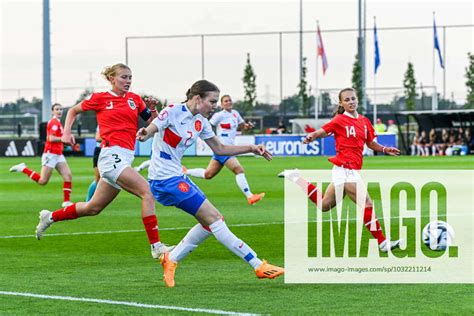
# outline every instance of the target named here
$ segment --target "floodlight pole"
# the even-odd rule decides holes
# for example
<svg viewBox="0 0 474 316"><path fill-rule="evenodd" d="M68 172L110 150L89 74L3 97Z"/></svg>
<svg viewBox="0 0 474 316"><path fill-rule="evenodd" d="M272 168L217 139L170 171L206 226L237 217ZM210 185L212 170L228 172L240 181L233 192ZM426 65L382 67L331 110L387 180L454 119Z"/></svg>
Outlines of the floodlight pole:
<svg viewBox="0 0 474 316"><path fill-rule="evenodd" d="M204 43L204 35L201 35L201 78L204 79L205 77L205 60Z"/></svg>
<svg viewBox="0 0 474 316"><path fill-rule="evenodd" d="M41 122L48 122L51 114L51 63L50 40L50 11L49 0L43 0L43 90L42 113L42 117Z"/></svg>
<svg viewBox="0 0 474 316"><path fill-rule="evenodd" d="M300 0L300 29L299 33L300 47L299 62L300 68L300 78L299 82L301 83L303 79L303 5L302 0Z"/></svg>
<svg viewBox="0 0 474 316"><path fill-rule="evenodd" d="M128 37L125 37L125 64L128 65Z"/></svg>

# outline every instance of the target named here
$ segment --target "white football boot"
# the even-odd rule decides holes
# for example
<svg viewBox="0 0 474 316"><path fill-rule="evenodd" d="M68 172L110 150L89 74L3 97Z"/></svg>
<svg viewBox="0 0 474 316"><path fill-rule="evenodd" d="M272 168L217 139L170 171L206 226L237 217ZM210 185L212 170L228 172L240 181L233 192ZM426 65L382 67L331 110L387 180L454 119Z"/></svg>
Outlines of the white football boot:
<svg viewBox="0 0 474 316"><path fill-rule="evenodd" d="M151 245L151 254L154 259L159 259L162 254L171 252L176 246L175 245L171 246L168 246L160 242L159 242L157 246L155 248L155 245Z"/></svg>
<svg viewBox="0 0 474 316"><path fill-rule="evenodd" d="M380 251L387 253L389 248L391 250L392 250L396 248L399 248L401 240L401 239L395 241L391 241L388 239L384 240L379 246Z"/></svg>
<svg viewBox="0 0 474 316"><path fill-rule="evenodd" d="M21 163L16 165L15 165L10 168L9 171L12 172L23 172L23 171L26 167L25 163Z"/></svg>
<svg viewBox="0 0 474 316"><path fill-rule="evenodd" d="M291 170L285 170L279 173L278 176L279 177L285 177L294 182L300 177L300 173L298 169L295 169Z"/></svg>
<svg viewBox="0 0 474 316"><path fill-rule="evenodd" d="M51 212L47 210L41 210L39 214L39 222L36 228L36 237L39 241L40 240L45 230L51 226L54 221L50 219Z"/></svg>
<svg viewBox="0 0 474 316"><path fill-rule="evenodd" d="M63 202L61 206L64 208L70 206L74 204L74 203L70 201L67 201Z"/></svg>

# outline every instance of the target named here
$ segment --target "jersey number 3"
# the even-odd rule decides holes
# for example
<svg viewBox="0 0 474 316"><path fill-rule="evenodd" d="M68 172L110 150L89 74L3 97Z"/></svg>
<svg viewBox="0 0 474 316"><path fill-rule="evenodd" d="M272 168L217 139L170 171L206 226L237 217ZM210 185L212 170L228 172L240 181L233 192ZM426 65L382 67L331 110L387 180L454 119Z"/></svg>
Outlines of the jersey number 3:
<svg viewBox="0 0 474 316"><path fill-rule="evenodd" d="M352 135L352 136L356 137L356 134L354 126L345 126L346 130L346 134L348 138Z"/></svg>

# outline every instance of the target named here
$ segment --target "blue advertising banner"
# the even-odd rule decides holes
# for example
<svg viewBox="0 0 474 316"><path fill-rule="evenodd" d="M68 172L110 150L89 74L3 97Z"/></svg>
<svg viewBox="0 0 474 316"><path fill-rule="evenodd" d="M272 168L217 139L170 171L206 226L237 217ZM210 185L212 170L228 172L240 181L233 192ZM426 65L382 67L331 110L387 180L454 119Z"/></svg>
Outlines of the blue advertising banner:
<svg viewBox="0 0 474 316"><path fill-rule="evenodd" d="M303 135L293 135L283 136L279 135L277 136L255 136L255 144L264 144L266 148L272 155L277 156L318 156L322 153L320 140L313 141L312 143L306 145L302 143Z"/></svg>

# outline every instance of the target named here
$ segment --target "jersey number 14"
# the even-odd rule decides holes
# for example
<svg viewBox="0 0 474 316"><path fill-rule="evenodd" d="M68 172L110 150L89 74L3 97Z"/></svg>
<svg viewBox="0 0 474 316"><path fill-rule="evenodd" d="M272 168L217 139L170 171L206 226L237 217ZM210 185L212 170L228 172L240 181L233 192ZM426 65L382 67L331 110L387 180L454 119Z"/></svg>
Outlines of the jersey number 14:
<svg viewBox="0 0 474 316"><path fill-rule="evenodd" d="M346 130L346 134L348 138L352 135L352 136L356 137L356 134L354 126L345 126Z"/></svg>

